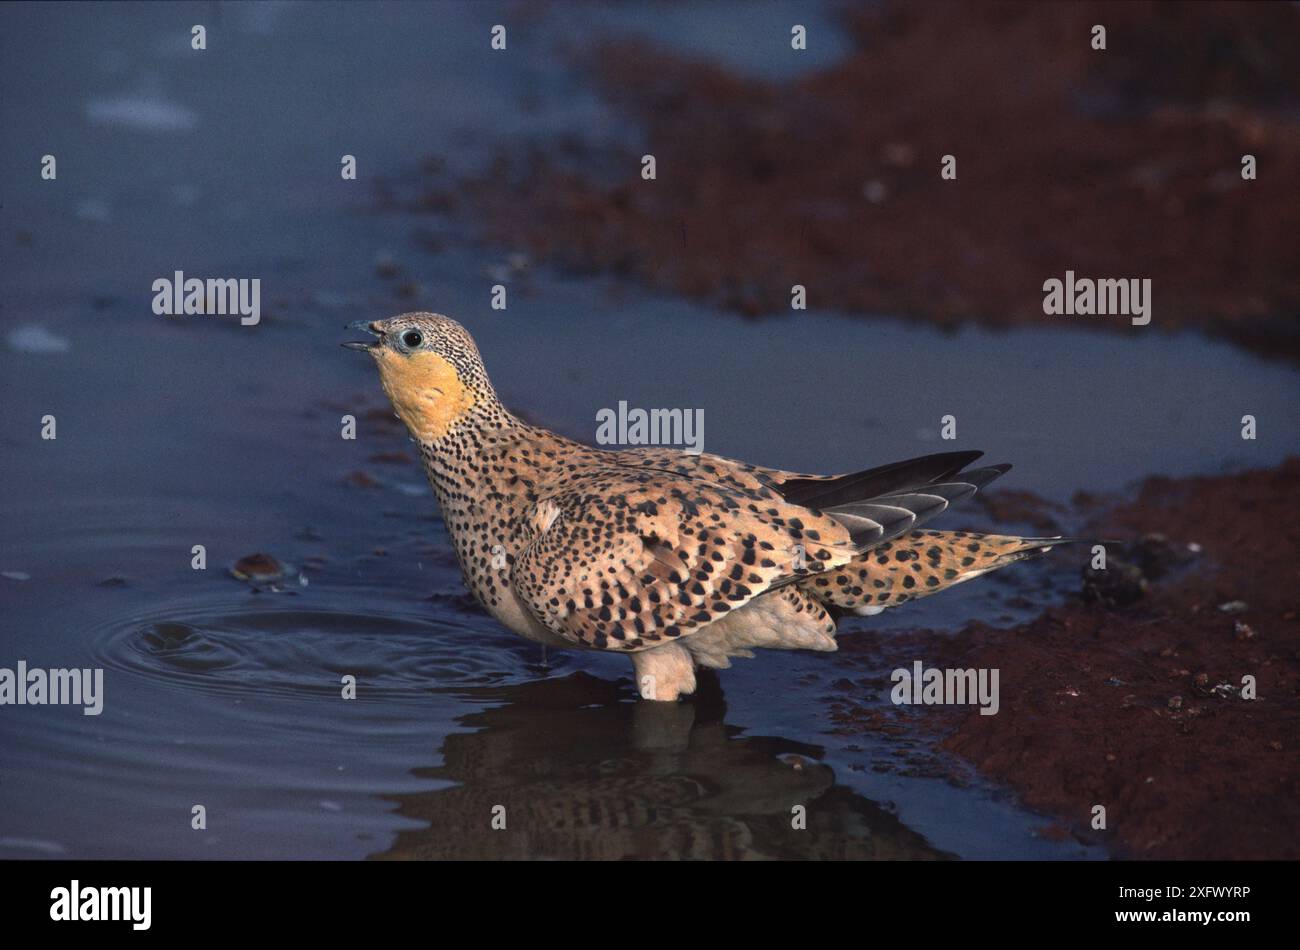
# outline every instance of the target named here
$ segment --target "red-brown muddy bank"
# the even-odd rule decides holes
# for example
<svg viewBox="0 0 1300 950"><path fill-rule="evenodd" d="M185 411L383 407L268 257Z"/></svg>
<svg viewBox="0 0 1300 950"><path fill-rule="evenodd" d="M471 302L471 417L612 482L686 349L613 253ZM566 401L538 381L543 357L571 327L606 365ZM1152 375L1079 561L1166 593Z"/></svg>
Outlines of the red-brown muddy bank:
<svg viewBox="0 0 1300 950"><path fill-rule="evenodd" d="M1090 519L1097 537L1144 540L1112 555L1106 573L1084 581L1082 595L1012 630L973 624L955 635L926 631L901 637L865 632L840 641L851 665L874 671L871 682L882 694L889 689L888 671L921 659L927 667L1000 670L1000 710L984 717L974 708L860 705L853 688L835 697L835 717L841 730L867 729L932 735L936 748L968 760L981 774L1013 789L1023 803L1056 819L1041 832L1106 845L1118 856L1145 858L1300 858L1300 596L1300 526L1289 515L1300 487L1300 459L1292 458L1277 468L1216 477L1147 480L1133 499ZM1106 831L1091 828L1095 805L1106 808ZM1254 677L1255 699L1242 698L1245 677Z"/></svg>
<svg viewBox="0 0 1300 950"><path fill-rule="evenodd" d="M780 82L738 75L718 65L634 41L599 44L579 61L613 107L642 131L642 141L610 146L581 136L504 154L491 170L470 183L429 174L416 207L457 213L490 241L578 271L614 273L750 315L789 313L792 285L806 286L808 307L901 315L951 326L974 319L991 324L1093 325L1133 332L1125 316L1047 316L1043 283L1071 271L1083 278L1150 278L1152 327L1208 329L1260 350L1300 356L1300 245L1292 233L1300 213L1300 128L1294 119L1300 96L1300 16L1291 4L910 4L851 9L843 20L857 48L841 62L798 80ZM1107 49L1090 46L1092 24L1107 26ZM642 181L642 153L655 155L657 178ZM940 178L943 156L955 157L956 180ZM1243 156L1253 156L1258 177L1243 181Z"/></svg>

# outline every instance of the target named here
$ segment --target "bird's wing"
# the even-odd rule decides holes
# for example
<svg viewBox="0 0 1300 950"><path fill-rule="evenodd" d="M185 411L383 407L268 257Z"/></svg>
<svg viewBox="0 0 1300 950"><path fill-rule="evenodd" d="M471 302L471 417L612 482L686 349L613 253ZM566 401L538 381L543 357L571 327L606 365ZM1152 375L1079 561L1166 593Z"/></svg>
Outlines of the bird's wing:
<svg viewBox="0 0 1300 950"><path fill-rule="evenodd" d="M770 472L781 495L793 503L822 509L915 488L953 478L967 465L981 457L983 453L978 451L959 451L933 454L892 463L859 472L835 476L804 476L776 471Z"/></svg>
<svg viewBox="0 0 1300 950"><path fill-rule="evenodd" d="M853 541L864 551L876 547L919 527L953 505L970 497L1011 468L1006 464L973 469L964 468L983 454L977 451L940 453L906 460L855 473L827 478L777 475L772 487L786 502L806 507L833 518L849 529Z"/></svg>
<svg viewBox="0 0 1300 950"><path fill-rule="evenodd" d="M810 509L813 516L828 515L847 529L858 550L866 551L925 524L949 507L968 498L1011 468L1005 464L973 469L964 468L984 454L978 451L945 452L904 460L853 473L827 476L804 475L752 465L712 455L691 455L660 449L640 449L605 454L601 464L640 470L652 469L669 476L705 481L717 487L757 493L766 498L774 496L799 508Z"/></svg>
<svg viewBox="0 0 1300 950"><path fill-rule="evenodd" d="M1003 465L964 469L984 453L977 451L944 452L900 461L862 471L837 475L808 475L757 466L712 455L693 456L661 449L643 449L611 454L618 464L660 468L671 473L747 490L771 490L787 502L835 517L849 528L855 542L864 547L879 543L920 525L953 504L971 496L1011 467Z"/></svg>
<svg viewBox="0 0 1300 950"><path fill-rule="evenodd" d="M535 535L514 567L512 583L516 592L543 625L571 643L612 650L641 650L688 635L781 583L846 564L857 552L848 531L835 520L787 502L769 490L747 491L659 471L612 466L585 472L539 498L528 514Z"/></svg>

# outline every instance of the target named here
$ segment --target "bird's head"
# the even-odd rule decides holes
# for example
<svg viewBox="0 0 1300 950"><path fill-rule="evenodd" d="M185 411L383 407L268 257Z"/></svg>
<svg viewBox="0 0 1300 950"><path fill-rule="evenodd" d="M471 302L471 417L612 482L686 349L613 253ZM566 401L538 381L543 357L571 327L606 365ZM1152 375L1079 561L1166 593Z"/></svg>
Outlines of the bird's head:
<svg viewBox="0 0 1300 950"><path fill-rule="evenodd" d="M369 353L377 362L382 385L399 417L417 440L432 443L443 437L456 422L483 400L493 397L477 348L471 336L459 323L441 314L415 312L373 322L359 321L349 325L349 329L363 330L376 336L372 341L343 343L345 347Z"/></svg>

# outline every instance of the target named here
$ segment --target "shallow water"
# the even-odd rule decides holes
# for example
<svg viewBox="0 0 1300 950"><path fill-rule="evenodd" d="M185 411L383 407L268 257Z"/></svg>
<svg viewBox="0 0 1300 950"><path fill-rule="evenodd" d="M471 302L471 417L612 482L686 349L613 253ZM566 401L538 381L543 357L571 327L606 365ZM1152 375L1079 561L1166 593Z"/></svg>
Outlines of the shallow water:
<svg viewBox="0 0 1300 950"><path fill-rule="evenodd" d="M847 470L954 446L937 438L942 415L958 416L958 446L1017 463L1006 484L1062 500L1077 490L1116 491L1148 473L1180 474L1275 462L1300 445L1294 414L1300 379L1293 370L1190 335L963 331L953 336L896 322L818 314L754 323L622 287L531 268L512 277L508 312L490 311L487 292L507 252L479 247L444 220L370 212L370 175L407 172L432 152L471 167L501 141L609 119L567 76L557 50L574 39L568 13L537 25L539 40L505 61L471 51L498 14L488 6L341 6L319 15L299 7L223 7L205 60L191 55L166 7L3 7L3 175L0 452L1 569L29 579L0 578L0 666L103 667L104 714L54 707L0 707L0 856L357 858L371 856L1099 857L1034 835L1045 822L990 786L880 770L899 743L832 733L826 696L843 673L834 655L768 654L707 680L697 700L667 710L635 703L624 658L542 651L508 633L467 602L433 501L390 418L367 360L337 347L344 322L425 307L458 315L474 332L507 403L570 435L592 439L597 409L618 405L704 409L706 450L802 470ZM1074 564L1064 559L1018 567L1015 585L973 585L848 626L960 628L969 618L1008 623L1073 587ZM261 276L265 319L250 329L221 318L164 319L150 313L150 282L179 268L194 276ZM276 589L254 589L227 574L230 563L264 550L291 567ZM32 156L58 152L59 181L39 181ZM358 152L363 181L340 183L337 159ZM1261 440L1243 443L1236 432L1243 412L1261 418ZM808 805L808 832L789 831L793 805ZM399 281L376 276L381 255L404 268ZM358 416L358 439L340 439L342 414ZM58 439L39 439L43 414L57 416ZM488 826L497 803L511 815L506 832ZM206 806L208 830L190 830L193 805ZM444 242L436 255L412 238L432 231ZM207 570L190 569L193 545L206 546ZM357 677L356 699L340 698L343 676ZM948 523L987 523L965 511Z"/></svg>

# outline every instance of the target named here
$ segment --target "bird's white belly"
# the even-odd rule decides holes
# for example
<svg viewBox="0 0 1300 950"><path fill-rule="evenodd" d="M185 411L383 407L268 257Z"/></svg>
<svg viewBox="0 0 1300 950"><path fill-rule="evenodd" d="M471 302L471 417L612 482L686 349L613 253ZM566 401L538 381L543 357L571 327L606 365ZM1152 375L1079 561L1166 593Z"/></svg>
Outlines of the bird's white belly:
<svg viewBox="0 0 1300 950"><path fill-rule="evenodd" d="M486 608L495 619L513 632L531 641L551 646L573 648L582 648L583 644L561 638L538 621L511 589L507 588L505 594L499 599L497 604Z"/></svg>
<svg viewBox="0 0 1300 950"><path fill-rule="evenodd" d="M773 592L754 599L738 610L730 613L680 641L690 650L698 665L714 668L729 668L731 657L752 657L752 648L803 649L821 651L835 651L838 645L809 611L797 612L790 603Z"/></svg>

